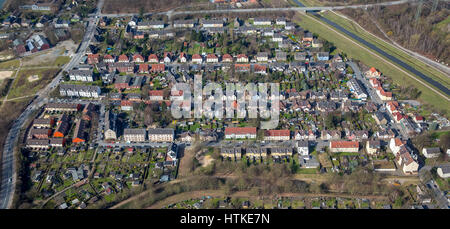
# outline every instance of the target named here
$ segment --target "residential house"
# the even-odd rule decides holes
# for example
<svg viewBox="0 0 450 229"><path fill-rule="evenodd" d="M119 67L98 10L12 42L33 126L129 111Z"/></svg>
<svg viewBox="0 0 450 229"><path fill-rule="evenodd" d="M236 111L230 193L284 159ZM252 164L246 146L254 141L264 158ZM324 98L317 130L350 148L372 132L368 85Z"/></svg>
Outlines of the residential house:
<svg viewBox="0 0 450 229"><path fill-rule="evenodd" d="M191 61L194 63L201 64L203 62L203 58L198 54L193 54L192 57Z"/></svg>
<svg viewBox="0 0 450 229"><path fill-rule="evenodd" d="M229 63L233 62L233 57L229 54L224 54L222 57L222 62L227 63Z"/></svg>
<svg viewBox="0 0 450 229"><path fill-rule="evenodd" d="M136 63L141 63L145 62L145 59L139 54L137 53L132 56L132 61Z"/></svg>
<svg viewBox="0 0 450 229"><path fill-rule="evenodd" d="M195 26L196 22L196 20L190 19L188 20L175 20L173 23L173 27L176 28L193 28Z"/></svg>
<svg viewBox="0 0 450 229"><path fill-rule="evenodd" d="M278 51L276 53L276 60L279 61L286 61L287 59L287 57L286 52Z"/></svg>
<svg viewBox="0 0 450 229"><path fill-rule="evenodd" d="M391 138L389 145L390 150L392 151L394 155L397 155L399 152L401 147L405 145L406 143L407 142L400 140L402 139L396 138Z"/></svg>
<svg viewBox="0 0 450 229"><path fill-rule="evenodd" d="M366 142L366 152L370 155L378 154L380 152L381 148L381 142L378 140L370 140Z"/></svg>
<svg viewBox="0 0 450 229"><path fill-rule="evenodd" d="M259 62L267 62L268 60L268 53L266 52L258 52L256 56L256 60Z"/></svg>
<svg viewBox="0 0 450 229"><path fill-rule="evenodd" d="M248 147L245 149L246 153L245 154L247 158L254 159L258 159L265 158L267 155L267 150L266 148L258 147Z"/></svg>
<svg viewBox="0 0 450 229"><path fill-rule="evenodd" d="M120 104L120 107L122 111L132 111L133 109L133 102L128 100L122 100Z"/></svg>
<svg viewBox="0 0 450 229"><path fill-rule="evenodd" d="M162 101L164 98L164 91L160 90L153 90L149 91L149 100L152 101Z"/></svg>
<svg viewBox="0 0 450 229"><path fill-rule="evenodd" d="M97 98L101 95L101 91L100 87L96 86L77 85L63 84L65 85L60 85L60 95L62 96L83 97L93 98Z"/></svg>
<svg viewBox="0 0 450 229"><path fill-rule="evenodd" d="M119 54L118 61L120 63L128 63L129 61L128 55L127 57L125 54L121 54L120 56Z"/></svg>
<svg viewBox="0 0 450 229"><path fill-rule="evenodd" d="M275 158L288 157L292 155L293 153L293 152L292 148L288 147L272 147L271 149L270 147L270 152L271 156Z"/></svg>
<svg viewBox="0 0 450 229"><path fill-rule="evenodd" d="M254 18L253 25L261 26L262 25L270 25L272 24L272 20L270 18L258 17L259 18Z"/></svg>
<svg viewBox="0 0 450 229"><path fill-rule="evenodd" d="M267 130L265 131L264 140L271 141L289 141L290 139L290 130Z"/></svg>
<svg viewBox="0 0 450 229"><path fill-rule="evenodd" d="M309 155L309 150L308 141L296 141L296 143L297 153L302 156L306 156Z"/></svg>
<svg viewBox="0 0 450 229"><path fill-rule="evenodd" d="M95 64L99 63L99 54L89 54L87 58L87 63L92 65Z"/></svg>
<svg viewBox="0 0 450 229"><path fill-rule="evenodd" d="M225 139L255 139L256 137L256 127L229 127L225 128Z"/></svg>
<svg viewBox="0 0 450 229"><path fill-rule="evenodd" d="M238 147L226 147L228 148L222 147L221 150L220 155L224 158L228 158L237 160L241 158L242 154L242 148Z"/></svg>
<svg viewBox="0 0 450 229"><path fill-rule="evenodd" d="M236 56L236 62L241 63L248 63L249 61L248 57L244 54L240 54Z"/></svg>
<svg viewBox="0 0 450 229"><path fill-rule="evenodd" d="M124 140L127 142L144 142L146 139L146 130L144 129L135 129L127 128L123 130Z"/></svg>
<svg viewBox="0 0 450 229"><path fill-rule="evenodd" d="M85 125L84 120L81 119L77 121L76 124L74 132L74 137L73 135L72 142L75 143L82 143L86 141L86 138L84 130Z"/></svg>
<svg viewBox="0 0 450 229"><path fill-rule="evenodd" d="M209 63L218 63L218 57L214 54L208 54L206 58L206 62Z"/></svg>
<svg viewBox="0 0 450 229"><path fill-rule="evenodd" d="M355 152L355 153L359 151L359 142L355 141L330 141L330 143L329 148L331 152Z"/></svg>
<svg viewBox="0 0 450 229"><path fill-rule="evenodd" d="M438 166L437 171L437 173L440 177L445 179L450 178L450 166L448 165L440 165L442 166Z"/></svg>
<svg viewBox="0 0 450 229"><path fill-rule="evenodd" d="M76 103L47 103L44 109L47 112L76 112L80 110L81 109L81 105Z"/></svg>
<svg viewBox="0 0 450 229"><path fill-rule="evenodd" d="M441 153L441 152L439 147L432 147L430 148L423 148L422 153L426 158L434 158L438 157Z"/></svg>
<svg viewBox="0 0 450 229"><path fill-rule="evenodd" d="M154 129L149 129L148 132L148 138L150 142L170 142L174 141L174 129L170 128L156 128Z"/></svg>
<svg viewBox="0 0 450 229"><path fill-rule="evenodd" d="M223 20L211 19L213 20L201 20L202 27L204 28L208 28L215 27L215 28L219 27L223 27Z"/></svg>
<svg viewBox="0 0 450 229"><path fill-rule="evenodd" d="M156 54L150 54L148 58L148 62L151 63L159 63L159 62L158 58Z"/></svg>
<svg viewBox="0 0 450 229"><path fill-rule="evenodd" d="M105 117L104 124L105 122L104 133L104 139L107 140L113 140L117 139L117 128L116 121L117 119L115 114L108 110L108 111L105 112Z"/></svg>

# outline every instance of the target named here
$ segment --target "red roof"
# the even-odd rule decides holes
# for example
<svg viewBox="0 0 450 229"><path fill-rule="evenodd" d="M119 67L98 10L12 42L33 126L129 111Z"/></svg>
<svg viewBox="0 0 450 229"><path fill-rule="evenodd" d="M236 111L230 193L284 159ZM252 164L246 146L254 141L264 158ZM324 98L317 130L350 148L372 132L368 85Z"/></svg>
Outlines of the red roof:
<svg viewBox="0 0 450 229"><path fill-rule="evenodd" d="M239 54L238 53L237 58L242 58L242 57L246 58L248 57L244 54Z"/></svg>
<svg viewBox="0 0 450 229"><path fill-rule="evenodd" d="M194 54L192 57L193 61L195 59L202 59L202 57L198 54Z"/></svg>
<svg viewBox="0 0 450 229"><path fill-rule="evenodd" d="M232 56L228 54L224 54L222 57L223 60L232 60Z"/></svg>
<svg viewBox="0 0 450 229"><path fill-rule="evenodd" d="M129 61L128 57L125 55L123 54L119 56L118 60L121 61Z"/></svg>
<svg viewBox="0 0 450 229"><path fill-rule="evenodd" d="M163 96L164 92L163 94L163 90L152 90L150 91L149 92L149 96Z"/></svg>
<svg viewBox="0 0 450 229"><path fill-rule="evenodd" d="M401 139L397 138L394 139L395 145L396 146L400 146L405 144Z"/></svg>
<svg viewBox="0 0 450 229"><path fill-rule="evenodd" d="M415 119L418 121L423 121L424 120L423 116L415 116Z"/></svg>
<svg viewBox="0 0 450 229"><path fill-rule="evenodd" d="M371 66L370 71L373 73L377 72L377 71L373 66L372 68Z"/></svg>
<svg viewBox="0 0 450 229"><path fill-rule="evenodd" d="M290 130L268 130L266 131L265 132L265 136L290 136Z"/></svg>
<svg viewBox="0 0 450 229"><path fill-rule="evenodd" d="M151 54L152 55L149 55L148 60L150 63L153 59L154 60L158 61L158 58L156 54Z"/></svg>
<svg viewBox="0 0 450 229"><path fill-rule="evenodd" d="M107 54L104 56L104 59L114 59L111 55Z"/></svg>
<svg viewBox="0 0 450 229"><path fill-rule="evenodd" d="M216 58L218 57L214 54L208 54L207 57L209 59Z"/></svg>
<svg viewBox="0 0 450 229"><path fill-rule="evenodd" d="M331 148L359 148L359 142L351 141L332 141L331 144Z"/></svg>
<svg viewBox="0 0 450 229"><path fill-rule="evenodd" d="M136 61L134 62L138 61L142 61L143 63L144 59L140 54L134 54L133 57L133 61Z"/></svg>
<svg viewBox="0 0 450 229"><path fill-rule="evenodd" d="M121 102L121 106L132 106L132 102L127 100L122 100Z"/></svg>
<svg viewBox="0 0 450 229"><path fill-rule="evenodd" d="M152 64L151 67L151 71L156 72L154 71L160 72L165 70L165 65L163 64Z"/></svg>
<svg viewBox="0 0 450 229"><path fill-rule="evenodd" d="M375 78L371 78L370 80L374 86L373 87L375 88L381 86L381 83Z"/></svg>
<svg viewBox="0 0 450 229"><path fill-rule="evenodd" d="M88 57L89 59L94 58L98 59L99 58L99 54L88 54Z"/></svg>
<svg viewBox="0 0 450 229"><path fill-rule="evenodd" d="M387 97L392 97L392 92L388 92L384 91L381 87L378 87L377 90L380 91L380 94Z"/></svg>
<svg viewBox="0 0 450 229"><path fill-rule="evenodd" d="M235 68L238 69L250 69L250 64L235 64Z"/></svg>
<svg viewBox="0 0 450 229"><path fill-rule="evenodd" d="M148 64L140 64L139 66L139 70L137 71L142 72L148 72L149 66L148 68Z"/></svg>
<svg viewBox="0 0 450 229"><path fill-rule="evenodd" d="M255 72L264 71L265 73L266 69L266 66L263 65L259 65L255 64L254 66L254 70Z"/></svg>
<svg viewBox="0 0 450 229"><path fill-rule="evenodd" d="M225 135L236 134L256 134L256 127L229 127L225 129Z"/></svg>

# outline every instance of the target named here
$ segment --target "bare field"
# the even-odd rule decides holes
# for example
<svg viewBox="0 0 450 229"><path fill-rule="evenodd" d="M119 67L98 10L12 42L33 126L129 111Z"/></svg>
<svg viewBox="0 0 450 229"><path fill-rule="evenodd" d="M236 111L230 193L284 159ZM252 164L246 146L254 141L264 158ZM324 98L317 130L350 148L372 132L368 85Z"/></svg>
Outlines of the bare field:
<svg viewBox="0 0 450 229"><path fill-rule="evenodd" d="M0 81L4 80L5 79L10 78L13 74L15 72L11 71L0 71Z"/></svg>

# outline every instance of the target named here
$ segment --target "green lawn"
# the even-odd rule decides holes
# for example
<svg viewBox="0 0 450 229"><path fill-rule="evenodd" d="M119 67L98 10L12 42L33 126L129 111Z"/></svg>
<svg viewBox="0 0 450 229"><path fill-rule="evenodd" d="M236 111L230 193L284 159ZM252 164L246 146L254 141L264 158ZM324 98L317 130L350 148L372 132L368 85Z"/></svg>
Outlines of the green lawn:
<svg viewBox="0 0 450 229"><path fill-rule="evenodd" d="M375 56L368 51L357 46L351 41L347 39L344 39L342 34L331 30L325 25L321 24L311 16L300 13L299 16L293 18L293 21L297 23L302 27L310 31L331 42L333 42L336 47L346 53L350 57L359 60L368 65L377 68L384 74L392 78L394 82L399 85L412 85L422 92L418 100L422 102L430 104L435 110L444 112L448 116L450 112L450 102L431 90L418 82L400 70L395 68L384 59Z"/></svg>
<svg viewBox="0 0 450 229"><path fill-rule="evenodd" d="M444 74L431 67L424 63L413 58L407 53L397 48L393 45L365 31L360 27L351 21L344 18L333 12L326 12L321 15L343 27L349 31L357 35L378 47L389 54L395 57L416 69L422 72L433 79L447 87L450 87L450 79Z"/></svg>
<svg viewBox="0 0 450 229"><path fill-rule="evenodd" d="M18 74L17 78L14 82L8 96L8 99L19 97L36 94L39 90L43 88L48 84L49 84L59 70L60 69L35 69L33 70L21 70ZM31 82L29 81L29 77L33 75L38 75L39 79Z"/></svg>
<svg viewBox="0 0 450 229"><path fill-rule="evenodd" d="M3 61L5 62L0 62L0 69L13 69L19 67L20 63L21 62L17 59L13 59L15 60Z"/></svg>

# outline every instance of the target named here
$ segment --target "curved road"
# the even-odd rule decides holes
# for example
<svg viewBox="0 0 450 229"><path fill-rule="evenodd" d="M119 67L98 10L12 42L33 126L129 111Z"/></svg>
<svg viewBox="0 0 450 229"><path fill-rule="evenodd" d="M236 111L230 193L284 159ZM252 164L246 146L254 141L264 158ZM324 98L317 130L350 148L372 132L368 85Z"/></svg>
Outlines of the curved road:
<svg viewBox="0 0 450 229"><path fill-rule="evenodd" d="M36 110L44 106L48 99L49 92L53 89L58 86L63 76L62 72L72 69L74 66L78 65L84 54L95 32L99 19L104 0L99 0L96 13L90 17L88 26L84 37L76 53L67 65L65 65L57 76L43 89L37 93L37 97L28 106L25 110L14 122L7 136L4 147L2 157L2 165L0 199L0 209L11 208L14 193L16 177L14 151L17 144L20 130L33 113Z"/></svg>

